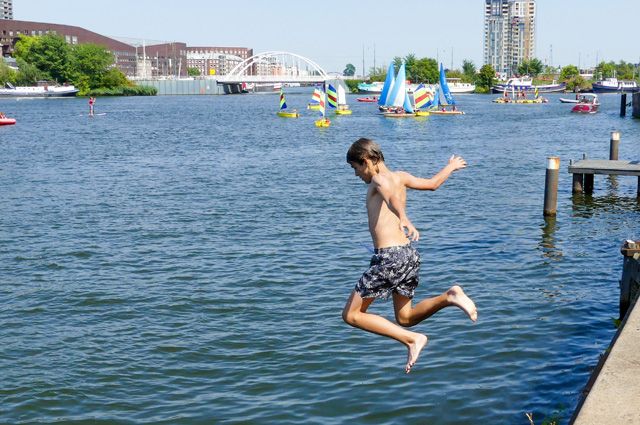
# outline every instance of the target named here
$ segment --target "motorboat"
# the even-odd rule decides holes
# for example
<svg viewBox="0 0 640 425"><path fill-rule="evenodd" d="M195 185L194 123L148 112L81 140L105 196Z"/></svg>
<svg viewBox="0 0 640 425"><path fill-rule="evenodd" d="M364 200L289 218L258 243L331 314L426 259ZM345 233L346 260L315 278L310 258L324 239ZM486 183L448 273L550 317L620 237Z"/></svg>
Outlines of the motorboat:
<svg viewBox="0 0 640 425"><path fill-rule="evenodd" d="M378 101L377 97L375 96L373 97L357 98L355 99L359 102L374 103Z"/></svg>
<svg viewBox="0 0 640 425"><path fill-rule="evenodd" d="M80 91L72 85L67 85L63 86L46 84L35 86L13 86L11 83L7 82L4 88L0 88L0 97L69 97L74 96Z"/></svg>
<svg viewBox="0 0 640 425"><path fill-rule="evenodd" d="M0 126L11 125L17 124L16 123L16 119L2 116L1 118L0 116Z"/></svg>
<svg viewBox="0 0 640 425"><path fill-rule="evenodd" d="M615 93L626 92L631 93L640 91L640 87L638 85L636 81L619 80L616 78L607 78L604 80L598 81L592 84L592 89L594 93Z"/></svg>
<svg viewBox="0 0 640 425"><path fill-rule="evenodd" d="M384 82L378 82L364 83L364 82L357 85L359 93L370 94L380 94L382 91L384 86Z"/></svg>
<svg viewBox="0 0 640 425"><path fill-rule="evenodd" d="M561 103L578 103L580 100L580 95L578 94L575 99L562 98L558 98Z"/></svg>
<svg viewBox="0 0 640 425"><path fill-rule="evenodd" d="M476 87L474 84L462 82L460 78L447 78L447 82L449 89L452 94L464 94L473 93Z"/></svg>
<svg viewBox="0 0 640 425"><path fill-rule="evenodd" d="M564 91L566 87L566 83L557 83L555 80L552 84L538 85L534 85L532 78L525 76L526 77L513 78L509 79L506 83L494 85L492 88L492 93L504 93L505 91L512 92L519 92L532 93L536 92L542 93L559 92Z"/></svg>
<svg viewBox="0 0 640 425"><path fill-rule="evenodd" d="M599 108L599 102L597 94L586 93L581 95L579 102L573 106L571 112L577 113L581 113L592 114L597 112Z"/></svg>

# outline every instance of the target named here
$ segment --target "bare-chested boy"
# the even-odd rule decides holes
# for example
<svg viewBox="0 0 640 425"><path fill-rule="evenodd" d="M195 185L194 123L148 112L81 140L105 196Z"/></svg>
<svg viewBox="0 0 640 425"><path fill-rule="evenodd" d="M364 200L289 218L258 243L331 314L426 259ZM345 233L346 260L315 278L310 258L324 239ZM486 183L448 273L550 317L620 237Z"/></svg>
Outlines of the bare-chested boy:
<svg viewBox="0 0 640 425"><path fill-rule="evenodd" d="M407 188L421 190L435 190L442 185L453 172L466 167L466 162L460 156L452 156L446 166L430 179L420 178L403 171L392 171L385 166L384 157L378 144L368 139L362 138L352 144L347 154L347 161L355 171L356 175L369 185L366 199L369 227L375 249L369 268L360 279L343 310L343 319L349 324L367 331L392 338L404 344L409 349L405 371L409 373L427 342L427 336L404 329L419 323L441 309L450 306L458 306L475 322L477 318L477 309L472 301L457 284L438 296L426 299L412 307L412 299L419 280L420 255L410 242L419 240L419 233L407 216L405 210ZM383 317L366 312L368 308L376 298L386 299L392 294L397 325Z"/></svg>

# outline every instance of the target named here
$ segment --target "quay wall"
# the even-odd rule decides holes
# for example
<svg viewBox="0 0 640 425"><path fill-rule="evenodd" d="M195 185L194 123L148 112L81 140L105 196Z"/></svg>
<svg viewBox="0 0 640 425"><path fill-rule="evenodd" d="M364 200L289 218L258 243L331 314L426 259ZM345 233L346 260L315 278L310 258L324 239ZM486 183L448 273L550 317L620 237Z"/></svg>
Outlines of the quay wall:
<svg viewBox="0 0 640 425"><path fill-rule="evenodd" d="M224 88L222 85L218 85L217 81L213 79L167 79L163 80L159 79L150 79L148 80L136 80L136 84L141 85L151 86L158 89L158 95L162 96L169 95L218 95L225 94Z"/></svg>

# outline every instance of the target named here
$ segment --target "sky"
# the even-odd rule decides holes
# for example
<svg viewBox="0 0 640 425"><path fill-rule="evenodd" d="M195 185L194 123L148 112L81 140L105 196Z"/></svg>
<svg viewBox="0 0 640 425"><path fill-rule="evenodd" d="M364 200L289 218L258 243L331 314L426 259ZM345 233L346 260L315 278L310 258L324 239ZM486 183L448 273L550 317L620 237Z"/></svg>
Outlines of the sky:
<svg viewBox="0 0 640 425"><path fill-rule="evenodd" d="M385 67L395 57L410 54L437 59L447 67L460 68L463 60L470 60L479 68L483 63L484 0L399 0L395 1L327 0L313 2L308 0L100 0L13 0L14 19L20 20L73 25L107 36L146 40L148 44L173 41L184 42L189 46L227 46L252 48L255 54L266 51L286 51L309 58L329 72L342 72L348 63L355 65L357 74L372 67ZM571 64L587 67L604 60L640 63L640 47L637 30L633 30L634 22L640 14L640 0L537 0L536 57L545 63L560 66Z"/></svg>

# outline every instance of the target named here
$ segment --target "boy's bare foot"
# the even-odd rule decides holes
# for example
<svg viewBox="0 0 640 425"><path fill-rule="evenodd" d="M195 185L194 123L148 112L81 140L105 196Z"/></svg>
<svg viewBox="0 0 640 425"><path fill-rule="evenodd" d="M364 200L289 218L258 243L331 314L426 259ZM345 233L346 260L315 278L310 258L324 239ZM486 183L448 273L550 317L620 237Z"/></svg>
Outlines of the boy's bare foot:
<svg viewBox="0 0 640 425"><path fill-rule="evenodd" d="M418 358L421 351L427 343L428 339L426 335L421 334L417 334L416 338L413 343L408 346L408 350L407 363L405 368L405 372L408 373L412 370L411 369L415 364Z"/></svg>
<svg viewBox="0 0 640 425"><path fill-rule="evenodd" d="M447 291L448 301L457 306L468 314L469 317L474 323L477 319L477 311L476 307L474 303L464 292L460 286L454 285Z"/></svg>

